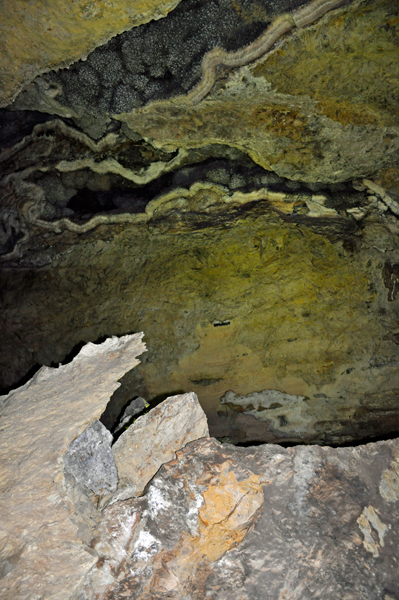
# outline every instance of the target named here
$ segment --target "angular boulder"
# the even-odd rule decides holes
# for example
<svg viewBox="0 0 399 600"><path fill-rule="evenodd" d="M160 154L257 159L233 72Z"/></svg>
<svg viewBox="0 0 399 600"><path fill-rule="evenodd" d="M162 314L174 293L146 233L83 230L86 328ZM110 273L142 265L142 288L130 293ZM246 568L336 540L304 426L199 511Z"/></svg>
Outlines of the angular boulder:
<svg viewBox="0 0 399 600"><path fill-rule="evenodd" d="M85 430L77 439L72 442L64 456L65 469L72 474L77 482L87 487L95 493L100 495L115 491L118 483L118 474L112 454L111 449L111 445L113 437L100 421L95 421L92 425Z"/></svg>
<svg viewBox="0 0 399 600"><path fill-rule="evenodd" d="M399 567L397 559L399 524L397 473L399 441L393 440L346 448L303 446L284 448L272 444L246 448L223 445L210 438L195 441L176 453L177 458L162 467L149 485L144 496L115 504L104 511L98 540L92 546L100 558L87 576L75 600L118 600L123 597L135 600L281 600L377 600L392 600L399 597Z"/></svg>
<svg viewBox="0 0 399 600"><path fill-rule="evenodd" d="M86 573L96 560L90 548L82 542L74 516L78 509L68 492L64 472L63 456L74 439L78 438L89 425L102 414L112 394L119 386L118 380L129 370L138 364L137 358L145 349L141 334L108 339L102 344L87 344L71 362L56 369L44 367L25 385L0 398L1 433L0 442L0 577L0 599L30 600L42 598L48 600L62 600L69 599ZM85 538L89 539L94 534L86 531Z"/></svg>
<svg viewBox="0 0 399 600"><path fill-rule="evenodd" d="M112 451L119 474L122 497L140 496L145 487L161 466L175 458L176 451L184 447L187 443L209 435L207 420L195 393L189 393L171 397L167 399L148 413L139 418L124 432L113 446Z"/></svg>

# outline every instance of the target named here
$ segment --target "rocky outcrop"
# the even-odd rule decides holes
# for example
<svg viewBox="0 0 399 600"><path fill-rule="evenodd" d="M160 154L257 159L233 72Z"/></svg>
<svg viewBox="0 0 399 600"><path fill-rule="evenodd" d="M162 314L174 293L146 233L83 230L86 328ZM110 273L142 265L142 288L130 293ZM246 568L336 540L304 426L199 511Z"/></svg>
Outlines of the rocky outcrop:
<svg viewBox="0 0 399 600"><path fill-rule="evenodd" d="M131 425L111 448L113 437L100 421L91 422L103 412L111 394L118 386L117 380L129 369L138 363L136 357L145 350L141 333L117 339L113 338L99 345L89 344L67 365L52 369L44 368L25 386L2 398L0 407L2 424L1 461L2 526L0 532L0 593L2 598L28 599L33 597L71 598L95 561L101 562L102 554L110 541L107 536L109 513L102 514L99 508L123 498L139 496L162 464L176 457L175 452L191 441L209 435L206 418L194 393L170 398ZM129 542L126 533L134 522L125 511L123 517L119 511L116 518L123 533L121 544ZM105 534L94 545L102 547L98 554L92 549L97 527Z"/></svg>
<svg viewBox="0 0 399 600"><path fill-rule="evenodd" d="M220 444L210 438L190 444L177 454L177 458L161 468L141 499L116 504L105 510L99 537L93 546L101 558L90 572L76 598L80 600L99 598L116 600L127 596L133 600L187 599L244 600L295 598L299 600L327 597L332 600L367 600L397 598L399 573L395 555L398 542L398 505L397 486L390 484L390 497L387 491L388 474L397 466L398 441L341 449L310 447L283 448L272 445L244 449ZM128 523L128 535L123 524Z"/></svg>
<svg viewBox="0 0 399 600"><path fill-rule="evenodd" d="M134 422L112 447L119 474L119 489L107 476L112 470L109 444L112 437L99 422L92 419L99 416L122 374L137 362L136 356L145 349L141 341L142 333L85 346L72 362L57 369L42 369L27 385L1 399L1 499L0 594L4 599L27 600L36 597L69 600L118 600L127 596L133 600L225 598L251 600L267 597L278 600L285 596L300 599L320 598L361 600L397 597L399 574L395 553L399 540L398 440L341 449L314 446L289 448L273 445L239 448L208 438L205 417L194 394L174 396ZM126 498L126 471L136 489ZM255 403L262 407L271 399L263 392ZM147 463L145 481L143 463Z"/></svg>
<svg viewBox="0 0 399 600"><path fill-rule="evenodd" d="M2 398L0 407L2 428L0 446L1 475L0 479L1 497L0 556L1 574L0 597L23 600L42 597L57 599L69 598L87 571L96 561L89 548L79 537L79 526L84 527L83 521L67 491L70 483L64 479L62 458L70 443L84 432L86 427L101 416L113 391L119 386L118 381L126 371L138 364L137 356L145 350L141 333L116 339L112 338L99 345L87 344L72 362L57 369L42 368L26 385ZM95 526L96 512L92 504L91 511L85 506L86 516ZM80 493L80 509L91 500ZM71 497L78 499L79 494L76 490Z"/></svg>

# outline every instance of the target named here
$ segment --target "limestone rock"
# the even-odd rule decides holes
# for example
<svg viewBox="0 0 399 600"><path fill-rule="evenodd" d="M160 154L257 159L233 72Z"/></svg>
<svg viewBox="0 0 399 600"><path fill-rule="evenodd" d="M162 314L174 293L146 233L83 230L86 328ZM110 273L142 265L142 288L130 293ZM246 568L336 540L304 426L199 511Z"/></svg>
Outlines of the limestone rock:
<svg viewBox="0 0 399 600"><path fill-rule="evenodd" d="M148 413L137 419L120 437L115 443L112 449L120 480L120 487L124 497L139 496L143 491L146 485L159 469L161 465L173 459L176 451L185 446L189 442L209 435L206 417L194 392L171 397L167 399Z"/></svg>
<svg viewBox="0 0 399 600"><path fill-rule="evenodd" d="M77 482L84 485L97 494L101 495L106 493L115 491L118 483L118 475L111 450L111 445L113 437L100 421L95 421L92 425L85 430L78 438L71 443L64 455L64 462L66 470L73 475Z"/></svg>
<svg viewBox="0 0 399 600"><path fill-rule="evenodd" d="M275 445L240 448L220 444L212 439L202 439L191 443L176 453L176 459L162 466L142 497L115 504L104 510L99 539L93 546L101 558L88 574L74 600L116 600L127 597L136 600L184 599L189 600L275 600L288 599L368 600L396 598L399 592L399 566L396 559L399 536L399 511L396 503L380 494L379 485L383 475L398 455L399 440L341 449L299 446L285 449Z"/></svg>
<svg viewBox="0 0 399 600"><path fill-rule="evenodd" d="M1 502L0 547L0 568L4 576L0 581L0 597L10 599L29 600L42 598L60 600L70 597L81 579L95 560L88 546L83 544L71 519L76 508L67 494L63 471L64 467L62 458L70 443L81 434L90 423L99 418L123 374L138 363L137 356L145 350L141 333L118 338L111 338L99 345L87 344L71 362L56 369L43 367L29 383L1 398L0 479Z"/></svg>
<svg viewBox="0 0 399 600"><path fill-rule="evenodd" d="M113 431L114 434L118 432L121 429L127 426L134 416L140 413L148 407L149 405L143 398L139 397L130 402L126 408L119 422Z"/></svg>

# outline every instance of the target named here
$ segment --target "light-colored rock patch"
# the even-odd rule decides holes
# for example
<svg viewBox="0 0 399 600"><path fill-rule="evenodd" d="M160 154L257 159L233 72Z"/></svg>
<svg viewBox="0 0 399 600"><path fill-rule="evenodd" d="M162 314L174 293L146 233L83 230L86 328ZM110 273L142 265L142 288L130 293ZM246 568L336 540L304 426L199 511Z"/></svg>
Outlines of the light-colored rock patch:
<svg viewBox="0 0 399 600"><path fill-rule="evenodd" d="M43 367L29 383L1 398L0 481L1 504L0 545L0 565L5 575L0 581L0 598L17 600L30 600L42 598L48 600L64 600L70 597L85 574L96 560L88 547L83 545L77 534L77 528L70 519L74 509L65 491L62 457L71 442L102 414L111 395L119 386L118 380L139 362L136 357L145 350L141 333L118 338L112 338L99 345L88 343L70 363L57 369Z"/></svg>
<svg viewBox="0 0 399 600"><path fill-rule="evenodd" d="M206 417L198 401L196 394L188 393L169 398L146 414L139 418L122 434L113 447L113 453L120 479L121 497L139 496L161 465L175 458L175 452L190 442L209 435Z"/></svg>
<svg viewBox="0 0 399 600"><path fill-rule="evenodd" d="M245 396L236 394L232 391L228 391L220 400L221 404L225 404L238 411L254 416L257 420L269 422L274 429L283 431L286 433L304 433L313 430L314 418L312 418L308 412L308 407L304 396L300 396L288 394L275 390L264 390L261 392L255 392Z"/></svg>

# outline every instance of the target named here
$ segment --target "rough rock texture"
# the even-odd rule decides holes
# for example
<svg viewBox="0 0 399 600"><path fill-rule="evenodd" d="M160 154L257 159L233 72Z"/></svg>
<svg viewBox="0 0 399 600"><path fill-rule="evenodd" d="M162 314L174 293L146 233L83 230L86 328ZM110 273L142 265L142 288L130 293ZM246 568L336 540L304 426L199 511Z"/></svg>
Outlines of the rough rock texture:
<svg viewBox="0 0 399 600"><path fill-rule="evenodd" d="M398 392L399 326L397 315L399 268L398 5L387 0L326 1L183 0L166 17L125 31L68 69L48 72L34 81L0 117L5 129L0 160L1 338L0 342L1 386L8 390L37 365L57 363L82 342L144 329L151 349L141 367L126 376L104 420L112 428L126 403L140 394L154 404L170 395L194 391L207 414L212 435L235 442L265 441L341 443L399 432ZM241 412L220 401L227 391L245 397L269 389L301 399L291 405ZM263 45L271 31L278 31L272 45Z"/></svg>
<svg viewBox="0 0 399 600"><path fill-rule="evenodd" d="M75 2L56 0L49 3L42 0L29 4L23 1L2 0L0 32L1 45L0 74L0 107L8 104L22 87L39 74L54 68L68 65L72 62L85 56L97 46L103 43L116 34L150 20L163 17L178 4L179 0L134 0L113 2L82 0ZM47 92L50 98L57 92L56 88L48 88Z"/></svg>
<svg viewBox="0 0 399 600"><path fill-rule="evenodd" d="M113 391L119 386L118 381L126 371L138 364L137 356L145 350L141 333L116 339L112 338L99 345L87 344L71 363L54 369L42 368L30 382L1 399L0 478L1 500L0 551L0 597L6 599L28 600L43 598L62 600L71 596L84 575L96 559L78 536L77 518L73 517L76 507L68 493L69 482L64 480L62 457L71 442L80 435L87 426L100 417Z"/></svg>
<svg viewBox="0 0 399 600"><path fill-rule="evenodd" d="M149 351L139 368L126 378L116 415L133 396L141 395L150 401L193 389L210 419L210 434L236 441L310 441L342 442L397 432L399 425L397 402L399 385L397 301L392 299L390 274L386 288L386 263L399 264L398 240L394 217L370 208L359 225L338 202L350 196L341 191L329 196L339 212L337 217L309 217L283 197L279 203L267 200L252 201L252 196L240 196L247 204L234 203L230 193L216 185L201 184L189 197L186 190L169 198L163 205L159 198L153 201L159 214L144 223L104 224L84 234L69 232L30 235L21 260L1 271L2 302L0 355L4 386L12 384L36 364L62 360L78 342L136 330L145 330ZM269 389L304 398L296 421L294 412L269 424L220 404L220 399L228 390L243 396Z"/></svg>
<svg viewBox="0 0 399 600"><path fill-rule="evenodd" d="M167 149L200 147L214 143L226 144L246 152L260 165L290 179L317 182L340 182L397 165L399 138L397 100L398 96L399 74L397 62L398 40L396 33L398 10L389 0L374 0L369 2L358 2L333 12L314 25L292 35L271 55L259 60L257 67L245 67L233 75L230 80L196 106L183 98L149 105L118 117L146 139L151 139L158 147ZM351 66L343 69L341 58L344 54ZM366 40L362 34L367 31Z"/></svg>
<svg viewBox="0 0 399 600"><path fill-rule="evenodd" d="M120 481L119 487L125 497L141 495L148 482L155 474L163 463L167 462L175 457L175 452L192 441L209 435L207 420L195 394L189 393L169 398L148 413L137 419L119 438L112 447L112 453L118 470Z"/></svg>
<svg viewBox="0 0 399 600"><path fill-rule="evenodd" d="M399 499L397 482L389 478L397 467L399 441L381 442L353 448L338 449L300 446L286 449L271 444L245 449L222 445L211 439L195 441L177 453L177 458L161 468L141 499L118 503L106 509L93 548L101 557L74 598L81 600L98 598L110 600L128 597L134 600L159 600L163 598L231 600L279 600L288 599L368 600L397 598L399 594L399 567L396 557L399 540Z"/></svg>
<svg viewBox="0 0 399 600"><path fill-rule="evenodd" d="M118 483L118 474L111 451L111 445L113 437L100 421L95 421L92 425L85 430L78 438L71 443L64 455L64 461L65 469L72 475L78 483L84 485L98 495L102 495L116 490Z"/></svg>
<svg viewBox="0 0 399 600"><path fill-rule="evenodd" d="M139 397L130 402L124 411L117 425L113 431L114 434L131 424L131 422L134 416L143 412L149 405L143 398Z"/></svg>

